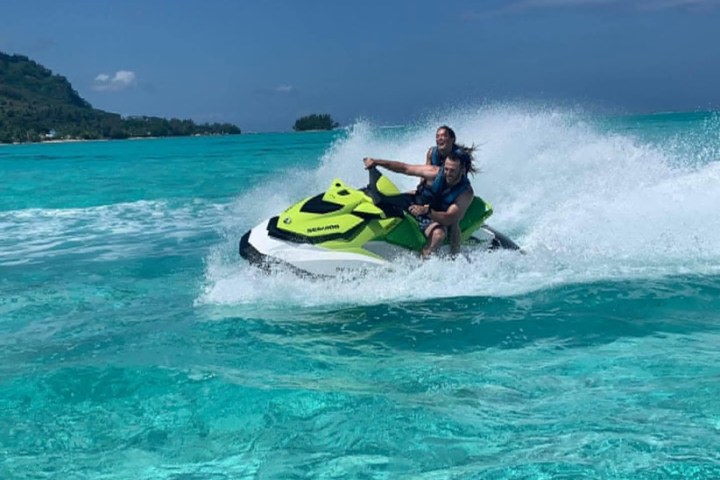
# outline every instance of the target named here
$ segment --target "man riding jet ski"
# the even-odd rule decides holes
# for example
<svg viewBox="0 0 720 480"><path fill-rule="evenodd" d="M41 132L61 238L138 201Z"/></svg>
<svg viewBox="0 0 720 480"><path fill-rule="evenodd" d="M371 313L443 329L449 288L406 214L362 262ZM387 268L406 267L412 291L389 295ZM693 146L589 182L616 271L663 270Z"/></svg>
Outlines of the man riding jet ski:
<svg viewBox="0 0 720 480"><path fill-rule="evenodd" d="M239 245L240 255L251 263L268 268L274 265L282 265L300 273L324 276L332 276L351 270L362 270L379 266L388 266L394 258L412 252L421 252L427 241L415 216L408 212L414 204L415 194L401 193L391 181L370 164L368 168L370 179L368 186L362 189L355 189L336 178L325 192L305 199L289 207L279 215L264 221L243 235ZM483 223L493 214L491 206L478 197L473 197L459 225L461 240L469 244L484 244L490 249L520 249L512 240Z"/></svg>
<svg viewBox="0 0 720 480"><path fill-rule="evenodd" d="M453 234L450 238L450 250L453 255L459 253L460 248L459 223L473 199L473 190L468 177L468 173L474 172L472 148L458 148L447 155L441 164L415 165L397 161L364 158L366 168L380 166L394 172L420 177L422 180L418 186L408 210L419 222L421 230L428 239L421 252L422 257L426 258L443 244L450 226Z"/></svg>

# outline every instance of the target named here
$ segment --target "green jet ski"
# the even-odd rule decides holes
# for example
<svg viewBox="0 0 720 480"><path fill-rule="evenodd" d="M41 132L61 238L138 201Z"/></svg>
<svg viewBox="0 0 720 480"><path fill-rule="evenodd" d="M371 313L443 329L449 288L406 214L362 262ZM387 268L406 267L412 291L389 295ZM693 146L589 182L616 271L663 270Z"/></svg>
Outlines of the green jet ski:
<svg viewBox="0 0 720 480"><path fill-rule="evenodd" d="M352 188L336 178L325 192L305 199L291 206L280 214L264 221L243 235L239 244L239 254L251 263L266 268L276 265L282 265L300 273L322 276L332 276L345 272L389 265L398 256L420 251L427 241L416 220L407 210L412 201L412 195L401 191L375 168L371 168L369 185L361 189ZM460 223L463 244L483 245L489 249L506 249L519 250L518 246L506 236L484 223L492 214L492 206L476 196Z"/></svg>

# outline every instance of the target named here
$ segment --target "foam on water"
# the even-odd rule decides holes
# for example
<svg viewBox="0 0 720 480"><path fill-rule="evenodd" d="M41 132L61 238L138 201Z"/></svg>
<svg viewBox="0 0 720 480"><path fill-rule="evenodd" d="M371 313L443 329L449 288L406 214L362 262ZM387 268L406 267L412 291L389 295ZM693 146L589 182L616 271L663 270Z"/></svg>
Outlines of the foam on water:
<svg viewBox="0 0 720 480"><path fill-rule="evenodd" d="M380 128L363 122L345 134L287 134L160 141L62 145L67 154L86 153L88 171L73 168L75 159L55 165L57 145L32 147L53 153L31 175L56 182L57 188L26 181L29 162L16 160L11 146L9 164L19 173L0 208L0 334L0 478L593 478L719 478L719 292L717 226L718 163L683 138L656 141L592 123L581 113L512 107L498 107L430 119L410 129ZM483 144L475 188L497 208L491 224L520 242L529 254L469 252L456 262L434 259L421 264L412 254L389 270L370 271L363 279L308 280L283 272L265 276L237 256L237 241L247 229L299 199L324 189L334 176L360 186L367 181L359 159L368 155L419 162L441 121L456 127L461 140ZM126 172L99 182L93 172L118 172L94 153L104 153ZM414 187L415 179L393 176L404 189ZM76 188L60 199L55 196L74 183ZM719 151L710 134L706 151Z"/></svg>
<svg viewBox="0 0 720 480"><path fill-rule="evenodd" d="M166 201L141 201L84 208L54 209L41 209L37 208L0 212L0 265L15 265L41 262L49 258L72 255L83 256L86 260L101 261L144 255L170 241L176 249L183 241L203 233L212 233L227 206L197 200L191 204L174 205Z"/></svg>
<svg viewBox="0 0 720 480"><path fill-rule="evenodd" d="M720 199L720 162L710 160L718 148L713 124L708 124L707 144L690 150L686 138L665 138L658 143L621 131L612 131L592 123L585 114L570 111L512 106L497 106L475 111L459 111L443 118L455 129L460 142L480 146L477 158L481 173L472 179L475 192L494 205L495 213L488 223L515 239L528 254L468 252L466 259L453 262L437 259L419 264L412 256L390 269L370 273L363 279L343 282L302 279L289 273L261 274L237 258L237 241L246 230L304 197L323 191L336 176L357 187L368 182L360 160L366 156L421 163L439 122L435 117L408 129L384 129L360 122L327 150L316 169L294 171L243 193L231 208L221 233L225 241L208 256L205 288L199 303L248 304L278 302L284 304L314 305L356 303L456 296L506 296L571 283L630 278L652 278L681 274L717 274L720 270L720 218L715 211ZM413 189L417 179L389 174L401 189Z"/></svg>

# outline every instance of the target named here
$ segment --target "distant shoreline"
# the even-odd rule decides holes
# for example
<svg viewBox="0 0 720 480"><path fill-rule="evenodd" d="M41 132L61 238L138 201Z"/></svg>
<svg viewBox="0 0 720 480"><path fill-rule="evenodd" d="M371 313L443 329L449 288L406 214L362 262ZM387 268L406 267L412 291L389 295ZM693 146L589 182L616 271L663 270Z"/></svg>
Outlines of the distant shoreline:
<svg viewBox="0 0 720 480"><path fill-rule="evenodd" d="M77 138L51 139L35 141L4 143L0 142L0 147L4 146L27 145L54 144L74 143L93 142L104 142L117 141L153 139L184 138L207 137L216 137L239 136L243 134L194 134L190 135L156 136L138 136L114 139L112 138L101 138L89 139Z"/></svg>

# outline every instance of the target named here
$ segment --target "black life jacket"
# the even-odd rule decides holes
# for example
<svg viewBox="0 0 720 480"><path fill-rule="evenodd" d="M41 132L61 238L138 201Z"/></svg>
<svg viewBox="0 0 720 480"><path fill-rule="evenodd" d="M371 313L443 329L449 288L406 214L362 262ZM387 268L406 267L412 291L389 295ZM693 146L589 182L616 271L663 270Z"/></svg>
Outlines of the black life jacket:
<svg viewBox="0 0 720 480"><path fill-rule="evenodd" d="M423 205L429 204L432 210L439 211L446 211L456 200L459 196L471 187L467 175L463 175L458 183L450 187L445 180L444 167L439 167L439 171L431 186L425 185L417 191L415 198L415 203Z"/></svg>
<svg viewBox="0 0 720 480"><path fill-rule="evenodd" d="M431 152L431 165L439 167L442 169L444 165L446 157L442 157L439 155L438 146L433 146ZM421 180L416 188L416 196L423 194L423 191L429 188L426 179L421 179ZM454 144L452 151L455 153L459 152L459 148ZM423 204L429 203L428 201Z"/></svg>

